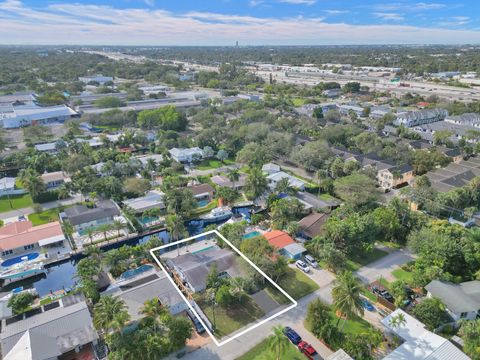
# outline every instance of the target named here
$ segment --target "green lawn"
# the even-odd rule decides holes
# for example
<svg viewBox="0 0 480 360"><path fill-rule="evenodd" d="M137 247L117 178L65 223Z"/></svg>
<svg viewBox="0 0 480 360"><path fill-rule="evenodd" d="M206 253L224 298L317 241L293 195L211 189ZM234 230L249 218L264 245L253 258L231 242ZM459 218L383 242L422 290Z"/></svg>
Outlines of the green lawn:
<svg viewBox="0 0 480 360"><path fill-rule="evenodd" d="M216 325L215 334L222 337L231 333L257 320L265 315L262 309L249 297L245 304L239 305L237 304L233 306L226 308L219 306L216 307L215 312ZM201 308L213 325L214 322L213 311L211 306L200 300L198 303Z"/></svg>
<svg viewBox="0 0 480 360"><path fill-rule="evenodd" d="M293 105L296 107L302 106L308 103L308 99L302 98L293 98L292 101Z"/></svg>
<svg viewBox="0 0 480 360"><path fill-rule="evenodd" d="M358 334L366 332L371 326L367 321L360 317L357 317L351 320L347 320L343 326L344 321L342 318L340 321L338 327L345 334ZM333 309L331 311L331 315L334 320L335 324L338 318Z"/></svg>
<svg viewBox="0 0 480 360"><path fill-rule="evenodd" d="M375 248L372 251L368 252L359 253L351 256L350 257L347 262L347 266L349 270L354 271L358 270L361 267L371 263L389 254L387 252L376 248Z"/></svg>
<svg viewBox="0 0 480 360"><path fill-rule="evenodd" d="M335 197L334 197L327 193L323 193L318 196L321 200L328 201L336 200Z"/></svg>
<svg viewBox="0 0 480 360"><path fill-rule="evenodd" d="M33 205L32 197L28 194L24 194L20 195L10 196L9 198L5 196L0 198L0 212L5 212L18 209L29 207Z"/></svg>
<svg viewBox="0 0 480 360"><path fill-rule="evenodd" d="M191 217L194 218L199 215L201 215L210 211L216 207L217 207L218 202L216 199L214 200L208 204L206 206L197 208L192 211Z"/></svg>
<svg viewBox="0 0 480 360"><path fill-rule="evenodd" d="M284 290L293 298L297 300L319 289L319 286L311 279L305 274L299 270L289 268L287 273L277 284ZM276 289L272 287L267 288L270 295L279 303L284 304L290 302L287 298Z"/></svg>
<svg viewBox="0 0 480 360"><path fill-rule="evenodd" d="M413 274L400 268L399 268L392 271L392 274L396 279L401 280L408 284L412 284L413 282Z"/></svg>
<svg viewBox="0 0 480 360"><path fill-rule="evenodd" d="M384 278L382 277L377 280L379 284L386 288L388 290L390 290L390 282Z"/></svg>
<svg viewBox="0 0 480 360"><path fill-rule="evenodd" d="M37 213L30 214L28 217L29 220L32 221L33 225L36 226L56 221L58 220L58 215L60 210L57 208L52 208L54 209L50 209Z"/></svg>
<svg viewBox="0 0 480 360"><path fill-rule="evenodd" d="M201 170L205 170L216 169L226 165L231 165L235 163L233 160L228 159L226 160L222 163L221 161L213 159L205 159L195 166L196 169Z"/></svg>
<svg viewBox="0 0 480 360"><path fill-rule="evenodd" d="M240 357L235 360L253 360L257 359L262 360L275 360L277 355L269 349L268 342L268 338L267 338ZM301 354L293 344L289 343L285 350L280 354L280 359L299 360L305 359L304 355Z"/></svg>
<svg viewBox="0 0 480 360"><path fill-rule="evenodd" d="M369 300L374 303L377 302L377 298L373 293L369 291L365 288L366 289L362 289L361 293Z"/></svg>

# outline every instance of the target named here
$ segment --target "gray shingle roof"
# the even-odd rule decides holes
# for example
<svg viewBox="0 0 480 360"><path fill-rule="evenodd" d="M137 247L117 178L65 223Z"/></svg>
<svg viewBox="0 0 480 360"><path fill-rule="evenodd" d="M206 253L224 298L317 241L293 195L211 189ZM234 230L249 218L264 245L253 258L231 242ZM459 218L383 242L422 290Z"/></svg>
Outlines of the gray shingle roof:
<svg viewBox="0 0 480 360"><path fill-rule="evenodd" d="M116 205L110 200L106 200L104 201L100 201L97 203L95 208L89 208L84 205L76 205L65 210L65 214L72 225L78 225L86 223L93 221L111 217L121 215Z"/></svg>
<svg viewBox="0 0 480 360"><path fill-rule="evenodd" d="M434 280L424 287L432 296L440 298L450 311L457 313L473 311L477 311L480 310L480 281L471 281L459 284L444 282L438 280Z"/></svg>

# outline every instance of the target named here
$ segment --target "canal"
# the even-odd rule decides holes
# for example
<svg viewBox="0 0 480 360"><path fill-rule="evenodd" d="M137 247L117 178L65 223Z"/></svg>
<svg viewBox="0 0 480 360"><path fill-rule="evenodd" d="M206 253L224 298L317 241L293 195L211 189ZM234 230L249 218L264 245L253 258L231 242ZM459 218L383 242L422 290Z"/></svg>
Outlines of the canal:
<svg viewBox="0 0 480 360"><path fill-rule="evenodd" d="M11 290L14 288L22 286L25 288L35 288L40 296L44 296L58 290L74 287L77 283L78 279L75 278L76 270L76 265L82 257L78 256L76 257L47 267L48 271L47 273L39 276L26 279L22 281L11 284L2 288L2 292ZM146 243L153 236L158 236L164 243L168 243L169 239L169 233L165 230L161 230L145 236L140 236L133 238L121 243L113 244L104 247L103 250L106 251L123 246L133 246ZM190 237L203 232L206 226L211 224L205 224L201 221L195 220L191 220L186 225ZM232 210L234 214L242 215L248 219L250 218L249 207L235 208ZM228 220L226 220L213 223L220 226Z"/></svg>

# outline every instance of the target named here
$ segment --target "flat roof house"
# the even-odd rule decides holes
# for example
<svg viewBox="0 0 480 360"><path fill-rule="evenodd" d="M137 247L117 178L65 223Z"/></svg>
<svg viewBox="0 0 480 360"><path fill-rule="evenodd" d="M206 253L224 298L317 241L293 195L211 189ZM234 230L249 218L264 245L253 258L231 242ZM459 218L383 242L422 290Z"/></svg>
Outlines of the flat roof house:
<svg viewBox="0 0 480 360"><path fill-rule="evenodd" d="M76 295L65 297L49 306L45 306L40 312L18 320L8 319L2 321L0 337L3 360L47 360L62 359L83 358L87 359L98 358L95 349L98 343L98 335L93 325L91 316L86 302Z"/></svg>
<svg viewBox="0 0 480 360"><path fill-rule="evenodd" d="M234 189L242 189L245 185L246 179L246 175L242 174L240 174L238 180L234 182L230 181L226 176L222 175L217 175L213 176L210 180L216 185L220 187L226 187Z"/></svg>
<svg viewBox="0 0 480 360"><path fill-rule="evenodd" d="M438 360L469 360L471 359L448 340L426 329L425 325L399 308L380 321L386 329L386 330L402 339L403 343L389 354L382 359L387 360ZM391 321L401 314L406 321L396 323Z"/></svg>
<svg viewBox="0 0 480 360"><path fill-rule="evenodd" d="M79 77L78 80L86 84L87 84L91 82L97 82L101 85L105 84L107 82L113 81L113 77L109 76L104 76L100 74L96 74L98 75L85 76Z"/></svg>
<svg viewBox="0 0 480 360"><path fill-rule="evenodd" d="M282 171L278 171L280 172L273 173L267 176L267 180L269 184L270 188L274 189L277 185L282 179L287 178L290 187L301 190L302 192L305 188L305 182L289 174Z"/></svg>
<svg viewBox="0 0 480 360"><path fill-rule="evenodd" d="M103 200L98 202L95 207L91 208L84 205L75 205L65 210L60 216L69 221L77 232L104 224L109 224L113 222L116 216L120 216L120 211L116 203L111 200Z"/></svg>
<svg viewBox="0 0 480 360"><path fill-rule="evenodd" d="M155 208L161 209L165 209L165 205L163 201L164 193L160 191L156 190L151 190L145 194L145 196L140 197L132 199L124 200L123 204L134 210L135 213L141 213L148 210Z"/></svg>
<svg viewBox="0 0 480 360"><path fill-rule="evenodd" d="M191 148L173 148L169 150L169 153L172 158L176 161L180 163L191 163L196 158L200 159L204 157L204 155L203 150L198 147L195 147Z"/></svg>
<svg viewBox="0 0 480 360"><path fill-rule="evenodd" d="M1 196L14 195L23 194L27 192L26 190L22 189L16 189L16 185L15 184L16 178L12 177L5 177L0 179L0 198Z"/></svg>
<svg viewBox="0 0 480 360"><path fill-rule="evenodd" d="M50 246L54 244L58 245L62 244L65 239L60 223L57 221L37 226L33 226L32 221L19 221L17 222L9 223L0 228L0 249L2 258L8 257L10 255L18 255L31 252L45 246Z"/></svg>
<svg viewBox="0 0 480 360"><path fill-rule="evenodd" d="M45 183L46 187L47 190L51 190L57 188L63 184L69 182L71 182L71 178L65 173L62 171L55 171L57 172L45 173L40 176L44 183Z"/></svg>
<svg viewBox="0 0 480 360"><path fill-rule="evenodd" d="M445 304L446 310L452 318L456 321L464 319L469 320L475 320L480 314L480 281L474 280L457 284L436 280L434 280L425 286L428 297L437 297Z"/></svg>

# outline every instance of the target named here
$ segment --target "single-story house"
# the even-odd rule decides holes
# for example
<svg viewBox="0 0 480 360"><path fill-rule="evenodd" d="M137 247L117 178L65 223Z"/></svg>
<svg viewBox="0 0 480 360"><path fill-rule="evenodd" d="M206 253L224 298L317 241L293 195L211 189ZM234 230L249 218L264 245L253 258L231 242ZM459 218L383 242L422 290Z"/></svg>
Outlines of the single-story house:
<svg viewBox="0 0 480 360"><path fill-rule="evenodd" d="M437 297L445 304L446 310L452 318L456 321L464 319L469 320L475 320L480 314L480 281L476 280L465 282L458 284L438 280L434 280L425 286L428 297Z"/></svg>
<svg viewBox="0 0 480 360"><path fill-rule="evenodd" d="M159 273L155 270L143 273L140 277L119 281L111 285L102 295L110 295L115 296L123 300L126 305L132 321L137 321L143 317L140 311L146 301L154 298L159 299L161 304L169 309L172 315L177 315L188 308L187 304L182 298L175 287L171 283L164 273Z"/></svg>
<svg viewBox="0 0 480 360"><path fill-rule="evenodd" d="M230 181L226 176L222 175L217 175L213 176L210 180L216 185L220 187L227 187L238 190L243 188L245 185L246 179L246 175L242 174L240 174L238 180L234 182Z"/></svg>
<svg viewBox="0 0 480 360"><path fill-rule="evenodd" d="M262 166L262 171L267 174L269 175L277 173L281 171L281 167L279 165L272 163L267 163Z"/></svg>
<svg viewBox="0 0 480 360"><path fill-rule="evenodd" d="M57 152L57 147L55 142L52 142L48 143L38 144L34 145L35 150L40 151L38 152L43 152L47 153L54 154Z"/></svg>
<svg viewBox="0 0 480 360"><path fill-rule="evenodd" d="M270 245L278 250L280 254L288 258L297 260L301 258L304 253L306 253L306 249L301 245L295 242L290 235L283 231L278 230L275 230L261 234L267 239L267 240Z"/></svg>
<svg viewBox="0 0 480 360"><path fill-rule="evenodd" d="M194 292L202 292L206 287L206 280L212 266L216 263L217 270L221 275L229 277L236 277L242 274L236 262L236 256L232 251L215 247L200 252L181 255L174 258L167 259L166 263L168 267L176 272L190 290Z"/></svg>
<svg viewBox="0 0 480 360"><path fill-rule="evenodd" d="M306 210L318 210L325 209L332 210L336 208L340 205L340 201L332 198L333 199L324 200L313 194L308 192L302 191L298 191L295 196L304 206Z"/></svg>
<svg viewBox="0 0 480 360"><path fill-rule="evenodd" d="M215 190L211 185L207 184L196 184L198 185L193 185L188 187L188 189L192 191L194 198L198 201L206 200L210 202L214 199L213 198Z"/></svg>
<svg viewBox="0 0 480 360"><path fill-rule="evenodd" d="M93 325L88 306L80 295L71 295L42 308L40 313L32 313L19 319L3 319L0 336L1 340L1 351L5 360L37 360L72 359L71 355L76 355L78 359L83 358L89 359L96 358L95 348L98 344L98 335Z"/></svg>
<svg viewBox="0 0 480 360"><path fill-rule="evenodd" d="M63 184L69 182L71 182L71 178L62 171L55 171L57 172L45 173L40 176L42 180L45 184L47 190L51 190L57 188Z"/></svg>
<svg viewBox="0 0 480 360"><path fill-rule="evenodd" d="M274 189L277 185L282 179L287 178L289 182L289 186L293 188L298 189L302 191L305 189L305 182L289 174L282 171L281 171L274 173L267 176L267 180L271 188Z"/></svg>
<svg viewBox="0 0 480 360"><path fill-rule="evenodd" d="M45 246L57 245L61 245L65 239L60 223L57 221L37 226L33 226L32 221L19 221L6 224L6 225L0 228L0 248L2 259L11 255L18 255L31 252Z"/></svg>
<svg viewBox="0 0 480 360"><path fill-rule="evenodd" d="M145 196L140 197L132 199L124 200L123 203L126 206L134 210L135 213L141 213L148 210L155 208L161 209L165 209L165 205L163 201L164 193L160 191L156 190L151 190L145 194Z"/></svg>
<svg viewBox="0 0 480 360"><path fill-rule="evenodd" d="M329 214L319 213L315 212L303 218L299 222L299 235L305 239L310 240L322 233L322 229L323 225L328 219L330 215Z"/></svg>
<svg viewBox="0 0 480 360"><path fill-rule="evenodd" d="M180 163L188 163L192 162L196 158L201 159L205 156L203 150L198 147L194 147L192 148L173 148L169 150L169 153L173 160L174 160Z"/></svg>
<svg viewBox="0 0 480 360"><path fill-rule="evenodd" d="M401 309L398 309L380 321L387 331L401 338L404 342L390 353L383 358L383 360L419 360L442 359L469 360L471 359L448 340L426 329L425 325ZM395 321L400 315L404 321Z"/></svg>
<svg viewBox="0 0 480 360"><path fill-rule="evenodd" d="M5 177L0 179L0 197L2 196L13 195L17 195L26 193L26 190L22 189L17 189L15 188L15 184L16 178L12 177Z"/></svg>
<svg viewBox="0 0 480 360"><path fill-rule="evenodd" d="M97 203L95 207L91 208L84 205L76 205L66 209L63 213L60 214L61 218L69 221L77 232L89 228L93 228L103 224L112 224L116 216L120 216L120 211L117 204L111 200L102 200Z"/></svg>
<svg viewBox="0 0 480 360"><path fill-rule="evenodd" d="M152 160L157 164L157 165L163 161L163 156L160 154L149 154L151 155L146 155L134 156L133 159L135 159L141 162L142 164L142 166L146 166L149 161Z"/></svg>

